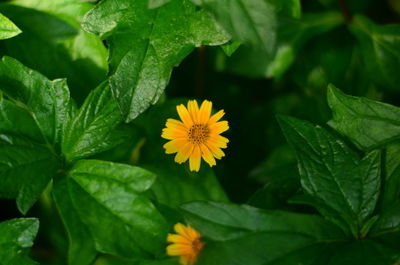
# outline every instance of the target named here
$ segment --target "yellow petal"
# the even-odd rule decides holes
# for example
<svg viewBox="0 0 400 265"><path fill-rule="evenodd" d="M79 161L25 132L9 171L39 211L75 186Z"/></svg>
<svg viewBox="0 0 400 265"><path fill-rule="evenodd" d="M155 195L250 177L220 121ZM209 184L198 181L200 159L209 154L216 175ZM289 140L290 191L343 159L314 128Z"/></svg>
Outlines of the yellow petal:
<svg viewBox="0 0 400 265"><path fill-rule="evenodd" d="M219 148L215 146L211 145L208 145L208 146L210 150L214 156L215 158L220 159L224 156L225 156L224 152Z"/></svg>
<svg viewBox="0 0 400 265"><path fill-rule="evenodd" d="M162 131L161 137L165 139L171 140L179 138L187 138L188 136L188 132L184 130L180 129L173 128L175 129L169 128L164 128Z"/></svg>
<svg viewBox="0 0 400 265"><path fill-rule="evenodd" d="M175 157L175 162L179 163L180 164L186 162L188 158L189 158L193 151L194 147L194 145L189 142L188 141L182 149L180 149L180 150Z"/></svg>
<svg viewBox="0 0 400 265"><path fill-rule="evenodd" d="M171 141L170 141L163 145L164 148L166 153L168 154L172 154L177 152L183 149L184 146L188 143L187 139L183 138L178 138L180 139L175 139Z"/></svg>
<svg viewBox="0 0 400 265"><path fill-rule="evenodd" d="M201 124L205 124L209 121L211 113L212 108L212 104L210 101L204 100L202 104L201 105L199 113L198 122Z"/></svg>
<svg viewBox="0 0 400 265"><path fill-rule="evenodd" d="M196 145L193 151L193 152L190 157L189 162L190 170L198 172L200 168L201 158L201 154L200 147L197 145Z"/></svg>
<svg viewBox="0 0 400 265"><path fill-rule="evenodd" d="M186 107L182 104L176 107L179 115L185 126L189 127L189 128L193 125L193 121Z"/></svg>
<svg viewBox="0 0 400 265"><path fill-rule="evenodd" d="M206 145L210 148L210 146L222 148L227 148L227 144L229 141L228 139L222 136L218 135L210 135L207 141Z"/></svg>
<svg viewBox="0 0 400 265"><path fill-rule="evenodd" d="M228 122L226 121L222 121L212 124L209 125L209 126L211 133L218 134L220 134L228 130L229 128Z"/></svg>
<svg viewBox="0 0 400 265"><path fill-rule="evenodd" d="M167 242L175 243L186 244L191 244L191 241L189 241L184 237L180 235L176 234L168 234L167 238Z"/></svg>
<svg viewBox="0 0 400 265"><path fill-rule="evenodd" d="M212 153L206 145L202 144L200 146L202 154L203 159L207 162L210 166L211 167L217 164Z"/></svg>
<svg viewBox="0 0 400 265"><path fill-rule="evenodd" d="M187 257L188 256L181 256L179 260L179 263L182 265L187 265L191 264Z"/></svg>
<svg viewBox="0 0 400 265"><path fill-rule="evenodd" d="M219 111L215 114L211 116L210 121L209 119L208 124L213 125L211 124L215 123L223 117L225 113L224 114L224 110L221 110Z"/></svg>
<svg viewBox="0 0 400 265"><path fill-rule="evenodd" d="M192 246L190 245L176 244L172 244L168 246L167 247L167 254L171 256L177 256L191 254L192 252Z"/></svg>
<svg viewBox="0 0 400 265"><path fill-rule="evenodd" d="M188 110L191 116L194 123L199 123L198 121L198 117L199 109L198 104L196 100L190 100L188 103Z"/></svg>
<svg viewBox="0 0 400 265"><path fill-rule="evenodd" d="M169 118L166 123L166 127L171 128L175 128L185 130L187 130L187 128L181 121L174 119Z"/></svg>

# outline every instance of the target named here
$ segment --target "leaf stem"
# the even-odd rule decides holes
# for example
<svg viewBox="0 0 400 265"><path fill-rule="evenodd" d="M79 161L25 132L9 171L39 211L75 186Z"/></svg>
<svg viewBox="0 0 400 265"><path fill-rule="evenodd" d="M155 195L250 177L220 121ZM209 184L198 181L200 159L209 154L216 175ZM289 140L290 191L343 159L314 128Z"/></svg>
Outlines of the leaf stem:
<svg viewBox="0 0 400 265"><path fill-rule="evenodd" d="M349 10L348 8L345 0L337 0L339 7L345 20L348 24L352 22L352 15Z"/></svg>

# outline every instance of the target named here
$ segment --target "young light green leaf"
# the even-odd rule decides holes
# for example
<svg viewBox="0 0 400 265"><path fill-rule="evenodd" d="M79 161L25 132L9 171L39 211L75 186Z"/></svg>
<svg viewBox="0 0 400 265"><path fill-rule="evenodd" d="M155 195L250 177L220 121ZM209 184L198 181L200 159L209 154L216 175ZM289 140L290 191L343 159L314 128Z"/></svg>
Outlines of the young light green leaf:
<svg viewBox="0 0 400 265"><path fill-rule="evenodd" d="M226 265L236 264L245 265L273 264L283 258L292 258L292 264L299 264L306 261L305 254L309 259L311 253L314 257L327 245L319 244L327 240L335 241L345 237L339 229L322 218L317 216L278 211L266 211L244 205L238 205L210 202L195 202L186 204L181 207L186 220L206 239L206 245L200 255L198 264ZM300 247L304 252L297 253Z"/></svg>
<svg viewBox="0 0 400 265"><path fill-rule="evenodd" d="M266 0L269 2L274 4L274 5L277 9L277 11L281 12L285 15L290 16L294 18L299 19L301 18L301 4L300 0Z"/></svg>
<svg viewBox="0 0 400 265"><path fill-rule="evenodd" d="M66 178L62 178L54 182L53 195L57 209L60 215L68 235L69 242L68 255L68 264L73 265L87 265L92 264L97 252L95 248L94 241L87 227L83 224L73 203L69 189L69 180Z"/></svg>
<svg viewBox="0 0 400 265"><path fill-rule="evenodd" d="M329 123L333 128L349 138L359 147L363 150L371 150L377 147L400 138L400 108L387 104L359 97L348 96L332 85L328 85L328 102L333 114L333 119Z"/></svg>
<svg viewBox="0 0 400 265"><path fill-rule="evenodd" d="M37 263L33 261L28 257L29 249L33 244L34 239L38 231L39 225L39 220L32 218L24 218L22 219L14 219L6 221L0 223L0 235L1 233L0 242L1 247L0 250L0 259L2 265L13 265L17 264L22 265L37 265Z"/></svg>
<svg viewBox="0 0 400 265"><path fill-rule="evenodd" d="M11 38L21 33L22 31L11 21L6 17L0 13L0 39L6 39Z"/></svg>
<svg viewBox="0 0 400 265"><path fill-rule="evenodd" d="M96 249L101 252L129 258L148 257L164 252L164 247L167 228L166 222L143 192L149 189L155 180L155 176L148 171L137 167L96 160L79 160L68 174L68 186L69 194L75 209L78 213L81 220L87 227L95 242Z"/></svg>
<svg viewBox="0 0 400 265"><path fill-rule="evenodd" d="M211 12L222 26L233 36L233 38L245 44L250 44L255 48L263 51L269 54L273 53L275 49L277 20L275 7L268 1L262 0L207 0L197 1L191 1L197 4L199 4Z"/></svg>
<svg viewBox="0 0 400 265"><path fill-rule="evenodd" d="M106 78L107 66L107 51L99 37L81 30L80 22L84 14L93 7L93 3L71 0L15 0L0 5L0 11L14 21L21 29L23 33L16 37L0 43L2 49L6 54L19 60L29 67L39 71L50 79L67 78L72 94L80 104L88 93Z"/></svg>
<svg viewBox="0 0 400 265"><path fill-rule="evenodd" d="M363 16L359 15L354 17L350 28L358 39L364 58L364 63L369 74L369 76L375 83L385 87L391 88L395 90L399 90L400 77L399 73L400 65L400 25L390 25L380 26L375 24L370 20Z"/></svg>
<svg viewBox="0 0 400 265"><path fill-rule="evenodd" d="M153 9L153 8L157 8L171 1L172 0L147 0L149 1L148 4L148 8Z"/></svg>
<svg viewBox="0 0 400 265"><path fill-rule="evenodd" d="M122 117L119 111L116 100L112 97L110 88L107 81L103 83L93 90L87 98L77 114L68 122L63 133L62 146L62 151L66 158L70 162L82 158L90 156L109 149L123 142L127 136L129 138L128 132L122 129L117 129L118 124L122 121Z"/></svg>
<svg viewBox="0 0 400 265"><path fill-rule="evenodd" d="M354 236L358 237L360 230L365 222L371 215L374 209L379 195L380 185L380 152L376 151L372 152L362 159L341 140L322 128L307 122L288 117L280 117L279 122L288 142L292 145L296 152L298 159L302 186L306 193L318 199L331 208L340 213L349 226Z"/></svg>
<svg viewBox="0 0 400 265"><path fill-rule="evenodd" d="M228 41L229 37L204 10L197 11L195 6L187 0L174 0L156 9L148 9L147 1L115 0L104 0L99 3L90 11L86 14L83 25L86 30L99 35L106 40L110 48L110 56L109 60L111 71L110 85L114 96L118 101L121 110L127 121L131 121L150 106L156 102L168 83L172 69L182 61L194 48L203 45L219 45Z"/></svg>

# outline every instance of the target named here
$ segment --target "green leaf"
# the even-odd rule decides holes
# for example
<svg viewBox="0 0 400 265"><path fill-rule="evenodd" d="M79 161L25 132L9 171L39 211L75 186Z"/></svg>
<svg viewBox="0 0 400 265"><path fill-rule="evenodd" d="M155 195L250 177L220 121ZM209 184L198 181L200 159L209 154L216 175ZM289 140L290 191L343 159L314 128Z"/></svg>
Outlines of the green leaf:
<svg viewBox="0 0 400 265"><path fill-rule="evenodd" d="M96 160L79 160L69 172L67 185L71 201L81 220L87 227L95 242L96 249L101 252L129 258L148 257L164 252L164 248L167 228L165 220L155 208L148 198L143 193L150 188L156 178L153 174L143 169L137 167Z"/></svg>
<svg viewBox="0 0 400 265"><path fill-rule="evenodd" d="M298 158L302 186L306 193L319 200L329 207L341 214L343 218L348 224L354 236L358 237L361 229L366 220L370 217L375 208L378 199L380 187L380 151L371 152L362 159L341 140L322 128L307 122L288 117L280 117L279 120L281 127L288 141L294 148Z"/></svg>
<svg viewBox="0 0 400 265"><path fill-rule="evenodd" d="M0 259L2 265L13 265L17 264L22 265L33 265L38 263L33 261L28 257L29 249L33 244L34 239L38 231L39 225L39 220L32 218L22 218L20 219L14 219L6 221L0 223L0 235L1 233L0 242Z"/></svg>
<svg viewBox="0 0 400 265"><path fill-rule="evenodd" d="M318 255L318 251L325 247L324 241L335 241L345 237L339 229L320 217L316 216L277 211L265 211L245 205L238 205L210 202L196 202L183 205L181 208L186 219L204 238L206 244L200 255L198 264L218 264L222 265L229 264L253 265L258 264L272 264L282 258L293 258L293 264L299 264L308 260L304 257L304 253L313 253L306 258Z"/></svg>
<svg viewBox="0 0 400 265"><path fill-rule="evenodd" d="M360 240L343 244L337 245L334 251L330 253L331 256L329 260L329 264L336 265L346 265L350 264L359 265L391 265L396 264L399 260L398 254L398 250L392 248L372 240L364 239L366 240Z"/></svg>
<svg viewBox="0 0 400 265"><path fill-rule="evenodd" d="M116 100L112 97L110 88L108 82L104 82L91 92L78 112L67 124L64 131L62 142L62 151L66 158L69 162L96 154L107 150L122 143L129 135L129 131L117 127L122 120Z"/></svg>
<svg viewBox="0 0 400 265"><path fill-rule="evenodd" d="M4 15L0 14L0 39L7 39L16 36L22 32L15 24L6 17Z"/></svg>
<svg viewBox="0 0 400 265"><path fill-rule="evenodd" d="M350 138L353 143L363 150L371 150L377 147L400 138L400 109L391 105L359 97L348 96L332 85L328 86L328 102L333 114L333 120L329 121L329 125L342 134Z"/></svg>
<svg viewBox="0 0 400 265"><path fill-rule="evenodd" d="M94 241L87 227L82 222L74 205L71 196L69 189L69 181L66 177L54 182L53 193L54 200L67 232L69 241L68 256L68 264L73 265L87 265L92 264L97 252L95 248Z"/></svg>
<svg viewBox="0 0 400 265"><path fill-rule="evenodd" d="M1 180L0 196L10 198L17 197L17 205L20 211L25 214L38 198L58 168L59 164L54 144L59 141L63 123L66 119L70 102L68 89L63 80L50 81L38 73L27 68L14 59L5 56L0 63L0 86L5 95L9 100L0 97L0 124L1 146L0 155L1 159L0 172L2 172Z"/></svg>
<svg viewBox="0 0 400 265"><path fill-rule="evenodd" d="M390 208L393 204L399 200L400 196L400 162L398 158L398 155L400 151L400 142L396 142L386 146L385 161L385 173L384 188L383 197L381 201L381 208L383 209Z"/></svg>
<svg viewBox="0 0 400 265"><path fill-rule="evenodd" d="M99 3L90 11L86 14L83 25L86 30L99 35L106 40L110 48L110 55L109 60L111 71L110 84L113 94L118 101L119 106L127 121L131 121L150 106L156 102L168 83L173 67L179 64L194 48L203 45L219 45L228 41L229 37L204 10L196 11L196 7L187 0L174 0L156 9L147 9L147 1L115 0L104 0Z"/></svg>
<svg viewBox="0 0 400 265"><path fill-rule="evenodd" d="M391 233L400 232L400 202L396 201L391 205L384 209L380 215L378 220L373 227L371 231L372 235L373 236L381 233L384 234Z"/></svg>
<svg viewBox="0 0 400 265"><path fill-rule="evenodd" d="M244 46L240 47L236 53L230 58L226 60L226 70L243 76L254 78L266 77L267 78L280 78L289 68L295 60L297 55L306 42L312 39L316 36L327 32L343 23L343 18L341 14L337 12L323 12L319 13L311 13L305 14L301 20L292 18L282 17L278 20L277 43L277 49L275 54L269 54L252 49Z"/></svg>
<svg viewBox="0 0 400 265"><path fill-rule="evenodd" d="M275 50L277 20L275 7L267 1L263 0L204 0L200 1L192 1L197 4L200 4L214 15L218 21L233 37L235 39L245 44L249 44L255 48L265 52L271 55Z"/></svg>
<svg viewBox="0 0 400 265"><path fill-rule="evenodd" d="M51 79L62 78L67 78L73 96L80 104L92 88L96 87L106 77L107 65L106 59L107 51L99 37L82 30L80 25L83 15L94 5L88 2L71 0L15 0L10 3L4 3L0 5L0 11L7 16L20 27L23 33L14 38L4 41L0 43L3 53L19 60L27 66L40 72Z"/></svg>
<svg viewBox="0 0 400 265"><path fill-rule="evenodd" d="M203 200L210 200L226 202L228 199L225 193L212 170L209 168L203 168L197 173L190 172L187 168L180 166L182 165L172 164L169 160L168 163L159 163L158 166L142 165L145 168L150 170L156 174L157 178L151 189L155 197L158 202L173 207L179 206L180 204L192 201Z"/></svg>
<svg viewBox="0 0 400 265"><path fill-rule="evenodd" d="M154 9L152 8L157 8L171 1L172 0L148 0L148 8Z"/></svg>
<svg viewBox="0 0 400 265"><path fill-rule="evenodd" d="M277 10L288 16L299 19L301 18L301 4L300 0L268 0L268 2L273 3Z"/></svg>
<svg viewBox="0 0 400 265"><path fill-rule="evenodd" d="M400 25L390 25L380 26L375 24L370 20L363 16L359 15L354 17L350 28L357 38L364 56L364 64L369 74L369 78L379 85L393 89L398 91L398 85L400 81L400 77L398 69L400 68L400 52L399 48L400 44Z"/></svg>
<svg viewBox="0 0 400 265"><path fill-rule="evenodd" d="M44 142L51 148L52 145L59 142L64 121L65 122L70 106L69 91L65 81L60 79L52 81L49 80L39 73L32 70L26 67L16 60L10 57L3 57L0 63L0 86L5 96L19 106L27 111L35 122L41 133L41 136L35 136L36 140Z"/></svg>

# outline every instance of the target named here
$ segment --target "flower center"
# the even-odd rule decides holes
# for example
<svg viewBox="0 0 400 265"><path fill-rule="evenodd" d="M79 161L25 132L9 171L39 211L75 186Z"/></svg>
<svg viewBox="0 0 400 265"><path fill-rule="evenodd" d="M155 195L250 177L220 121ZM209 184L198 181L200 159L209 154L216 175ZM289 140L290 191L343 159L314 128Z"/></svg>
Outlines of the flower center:
<svg viewBox="0 0 400 265"><path fill-rule="evenodd" d="M205 124L195 124L190 127L188 135L189 141L193 144L199 144L204 143L207 139L209 135L210 132L208 126Z"/></svg>

